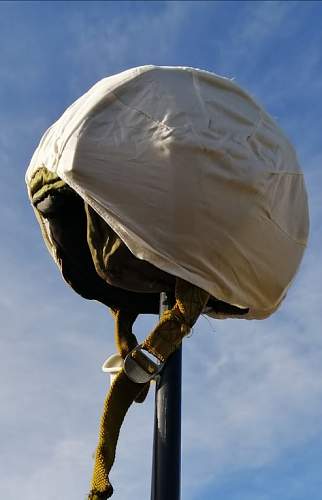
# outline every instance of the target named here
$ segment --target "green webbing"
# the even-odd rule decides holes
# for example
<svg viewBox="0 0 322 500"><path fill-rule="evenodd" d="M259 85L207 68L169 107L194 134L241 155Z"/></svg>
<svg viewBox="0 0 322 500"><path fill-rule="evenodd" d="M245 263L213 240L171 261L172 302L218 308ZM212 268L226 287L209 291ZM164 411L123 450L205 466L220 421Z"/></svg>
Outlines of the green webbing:
<svg viewBox="0 0 322 500"><path fill-rule="evenodd" d="M100 426L99 441L95 456L95 465L94 472L91 484L91 491L88 497L89 500L104 500L110 497L113 492L113 488L109 481L109 473L115 458L115 451L120 429L124 418L128 409L144 388L145 384L137 384L131 381L122 370L117 376L114 381L105 401L103 413Z"/></svg>
<svg viewBox="0 0 322 500"><path fill-rule="evenodd" d="M209 298L209 294L201 289L179 278L176 281L176 287L175 292L176 298L176 302L173 308L164 312L157 326L143 343L143 348L158 358L161 362L165 362L170 355L179 347L183 338L188 334L200 315Z"/></svg>
<svg viewBox="0 0 322 500"><path fill-rule="evenodd" d="M104 500L110 497L114 491L109 480L109 473L114 461L117 442L121 426L126 413L131 404L140 394L144 388L144 384L138 384L130 380L122 370L115 380L107 396L104 407L99 436L99 442L96 454L91 490L88 500ZM163 314L157 326L143 343L144 348L163 362L177 349L183 338L189 331L198 318L209 298L209 293L178 278L176 284L176 302L173 308ZM140 357L140 352L135 352L136 357Z"/></svg>
<svg viewBox="0 0 322 500"><path fill-rule="evenodd" d="M115 343L117 350L123 359L138 345L137 339L136 338L132 331L132 327L136 318L137 318L138 314L130 310L125 310L111 309L114 316L115 333L114 334L115 339ZM143 389L135 399L135 402L140 403L144 401L148 393L149 389L149 383L143 385ZM144 363L144 360L140 354L141 353L136 353L136 357L142 362Z"/></svg>

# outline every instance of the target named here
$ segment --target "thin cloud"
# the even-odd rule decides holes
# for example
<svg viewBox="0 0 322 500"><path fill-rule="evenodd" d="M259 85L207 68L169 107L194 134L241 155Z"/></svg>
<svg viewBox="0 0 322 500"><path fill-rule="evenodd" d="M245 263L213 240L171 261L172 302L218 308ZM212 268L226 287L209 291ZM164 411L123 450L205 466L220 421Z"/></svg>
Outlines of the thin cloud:
<svg viewBox="0 0 322 500"><path fill-rule="evenodd" d="M98 79L112 73L120 71L129 67L147 64L167 64L173 57L173 48L182 29L182 25L189 14L189 3L173 2L165 2L161 4L155 3L155 8L148 8L147 12L141 9L138 3L138 10L135 14L124 11L122 16L111 16L108 23L97 16L94 23L88 23L86 14L80 13L70 17L69 29L73 36L73 42L66 52L67 57L77 70L70 80L74 90L84 86L84 81L94 83ZM134 3L131 8L136 8ZM88 75L92 75L89 81Z"/></svg>

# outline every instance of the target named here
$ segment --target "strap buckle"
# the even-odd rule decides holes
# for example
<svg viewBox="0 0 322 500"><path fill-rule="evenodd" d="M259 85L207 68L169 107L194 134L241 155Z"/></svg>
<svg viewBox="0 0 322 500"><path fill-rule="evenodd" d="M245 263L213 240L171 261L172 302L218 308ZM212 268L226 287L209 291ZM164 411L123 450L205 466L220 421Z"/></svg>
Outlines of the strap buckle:
<svg viewBox="0 0 322 500"><path fill-rule="evenodd" d="M124 361L124 370L126 374L130 380L136 383L142 384L147 383L156 378L162 370L165 363L160 362L154 355L154 358L159 362L155 362L143 352L144 349L143 344L139 344L127 355ZM136 354L136 360L134 357Z"/></svg>

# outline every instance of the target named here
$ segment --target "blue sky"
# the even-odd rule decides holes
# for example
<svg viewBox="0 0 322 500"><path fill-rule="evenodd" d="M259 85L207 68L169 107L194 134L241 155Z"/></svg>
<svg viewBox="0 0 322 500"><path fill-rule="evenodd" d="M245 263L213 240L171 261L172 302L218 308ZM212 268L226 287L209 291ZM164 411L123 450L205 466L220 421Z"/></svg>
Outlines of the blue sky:
<svg viewBox="0 0 322 500"><path fill-rule="evenodd" d="M217 321L201 318L184 347L182 500L320 500L322 457L322 338L321 329L322 280L320 222L322 215L321 131L322 101L322 2L0 2L0 149L1 171L0 196L2 244L0 248L0 303L1 325L0 397L1 401L0 497L9 500L20 497L26 500L77 500L85 497L92 470L92 453L96 447L98 421L108 381L99 369L106 356L114 352L111 317L102 305L85 301L72 292L62 280L43 243L26 194L24 174L32 154L44 130L77 98L99 79L127 68L144 64L195 66L233 78L250 92L275 118L295 145L305 175L309 196L311 223L310 242L299 273L284 303L274 316L264 321L227 320ZM115 490L114 500L149 498L153 407L152 391L146 405L132 408L122 431L117 460L111 477ZM141 339L156 320L151 317L137 321L136 332Z"/></svg>

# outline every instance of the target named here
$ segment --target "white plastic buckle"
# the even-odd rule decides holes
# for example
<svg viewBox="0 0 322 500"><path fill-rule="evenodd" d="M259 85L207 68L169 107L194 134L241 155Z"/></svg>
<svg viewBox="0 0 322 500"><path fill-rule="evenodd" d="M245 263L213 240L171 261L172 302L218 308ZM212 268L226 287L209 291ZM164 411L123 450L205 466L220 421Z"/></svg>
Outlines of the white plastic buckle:
<svg viewBox="0 0 322 500"><path fill-rule="evenodd" d="M109 374L110 376L110 384L111 386L114 380L122 369L124 364L123 360L120 354L116 353L107 358L102 367L102 371Z"/></svg>
<svg viewBox="0 0 322 500"><path fill-rule="evenodd" d="M154 357L158 362L155 362L143 352L144 348L143 348L142 344L139 344L127 355L124 361L124 370L129 379L136 383L143 384L149 382L157 377L163 368L164 364L159 361ZM149 373L133 358L133 354L141 350L141 355L145 358L146 362L149 366L153 368L153 373Z"/></svg>

